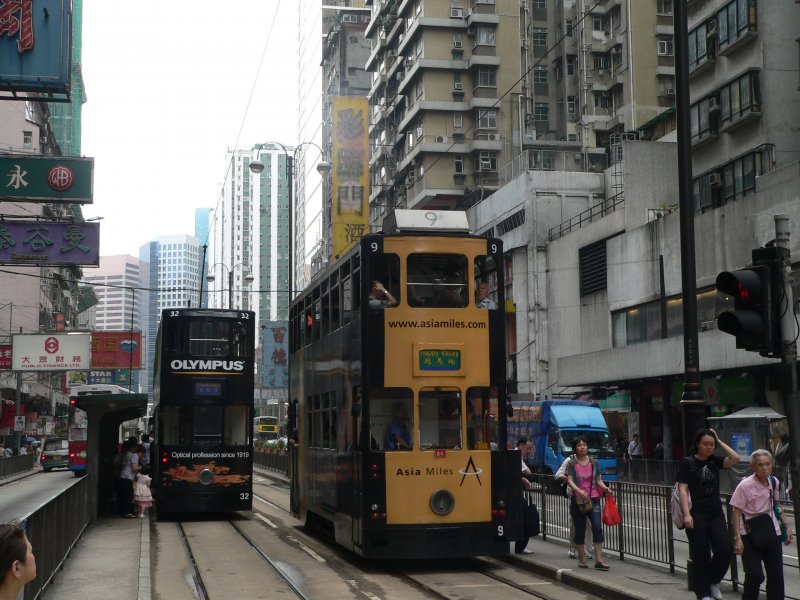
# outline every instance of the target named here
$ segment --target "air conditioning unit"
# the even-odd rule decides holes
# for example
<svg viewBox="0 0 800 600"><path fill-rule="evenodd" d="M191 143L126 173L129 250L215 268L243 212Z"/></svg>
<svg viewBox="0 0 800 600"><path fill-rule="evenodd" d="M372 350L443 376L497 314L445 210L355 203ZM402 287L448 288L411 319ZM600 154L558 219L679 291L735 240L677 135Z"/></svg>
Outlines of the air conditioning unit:
<svg viewBox="0 0 800 600"><path fill-rule="evenodd" d="M459 91L463 91L463 83L461 82L454 82L453 87L453 89Z"/></svg>
<svg viewBox="0 0 800 600"><path fill-rule="evenodd" d="M387 56L388 58L393 60L397 58L397 51L395 50L388 50L387 52Z"/></svg>
<svg viewBox="0 0 800 600"><path fill-rule="evenodd" d="M674 96L676 92L677 91L673 88L670 88L666 89L666 94L670 96Z"/></svg>
<svg viewBox="0 0 800 600"><path fill-rule="evenodd" d="M463 48L462 41L460 40L454 40L453 43L453 48L456 49L461 49Z"/></svg>
<svg viewBox="0 0 800 600"><path fill-rule="evenodd" d="M489 171L493 170L491 161L487 160L481 160L479 163L479 170L482 171Z"/></svg>
<svg viewBox="0 0 800 600"><path fill-rule="evenodd" d="M723 186L723 180L721 174L718 172L712 172L709 176L709 185L713 188L717 188Z"/></svg>
<svg viewBox="0 0 800 600"><path fill-rule="evenodd" d="M411 182L413 185L413 182L416 178L416 172L413 170L409 170L411 171L408 171L406 180Z"/></svg>
<svg viewBox="0 0 800 600"><path fill-rule="evenodd" d="M500 138L499 134L488 134L487 139L490 141L498 141L501 139Z"/></svg>
<svg viewBox="0 0 800 600"><path fill-rule="evenodd" d="M463 18L464 14L463 12L463 8L457 7L453 7L451 8L450 9L450 17L453 18Z"/></svg>
<svg viewBox="0 0 800 600"><path fill-rule="evenodd" d="M714 112L716 112L720 110L719 102L717 98L716 97L712 97L708 99L708 111L709 113Z"/></svg>
<svg viewBox="0 0 800 600"><path fill-rule="evenodd" d="M448 143L448 139L447 136L436 136L436 138L435 139L437 143Z"/></svg>

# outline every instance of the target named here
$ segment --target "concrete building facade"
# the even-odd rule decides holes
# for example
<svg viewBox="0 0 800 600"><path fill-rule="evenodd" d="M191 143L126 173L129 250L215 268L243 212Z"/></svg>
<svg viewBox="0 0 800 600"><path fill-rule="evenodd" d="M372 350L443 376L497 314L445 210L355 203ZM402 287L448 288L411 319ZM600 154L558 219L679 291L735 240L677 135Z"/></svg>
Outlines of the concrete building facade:
<svg viewBox="0 0 800 600"><path fill-rule="evenodd" d="M99 268L85 273L84 280L92 285L99 302L95 308L94 328L100 330L141 330L141 316L146 309L142 301L141 282L141 262L138 258L128 255L101 256Z"/></svg>

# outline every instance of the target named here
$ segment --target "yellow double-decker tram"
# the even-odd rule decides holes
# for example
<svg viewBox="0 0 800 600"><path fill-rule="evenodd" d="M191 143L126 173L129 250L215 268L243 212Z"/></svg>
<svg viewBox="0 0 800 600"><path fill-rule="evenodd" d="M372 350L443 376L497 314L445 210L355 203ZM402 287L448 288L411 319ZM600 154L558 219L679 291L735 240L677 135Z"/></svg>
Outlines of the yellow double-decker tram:
<svg viewBox="0 0 800 600"><path fill-rule="evenodd" d="M518 452L506 450L505 328L502 242L469 234L465 213L397 210L389 233L363 236L359 244L321 273L292 305L290 329L290 431L296 428L300 441L292 450L292 512L311 526L328 531L338 543L363 556L375 558L430 558L506 554L520 529L520 461Z"/></svg>

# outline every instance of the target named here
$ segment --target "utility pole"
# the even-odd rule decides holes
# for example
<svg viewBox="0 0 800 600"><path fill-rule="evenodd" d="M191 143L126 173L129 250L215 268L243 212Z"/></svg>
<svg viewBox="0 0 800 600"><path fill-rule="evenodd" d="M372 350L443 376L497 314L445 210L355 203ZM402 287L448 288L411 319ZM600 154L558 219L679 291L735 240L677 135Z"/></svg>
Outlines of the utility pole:
<svg viewBox="0 0 800 600"><path fill-rule="evenodd" d="M779 303L782 350L782 362L787 375L787 382L791 383L783 391L784 409L787 418L789 433L790 462L789 467L794 489L800 484L800 409L798 399L797 355L794 302L791 284L791 266L789 220L785 214L774 215L780 287L785 301ZM794 493L794 515L800 515L800 494ZM795 540L800 553L800 540L795 535Z"/></svg>

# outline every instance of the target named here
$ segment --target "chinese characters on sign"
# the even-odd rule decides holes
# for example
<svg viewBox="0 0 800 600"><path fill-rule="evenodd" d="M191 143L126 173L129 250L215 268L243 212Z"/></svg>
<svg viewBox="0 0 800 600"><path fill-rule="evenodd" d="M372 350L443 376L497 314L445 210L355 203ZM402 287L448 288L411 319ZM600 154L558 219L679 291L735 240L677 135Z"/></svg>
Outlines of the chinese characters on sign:
<svg viewBox="0 0 800 600"><path fill-rule="evenodd" d="M368 107L366 98L348 97L333 97L332 181L333 198L332 217L332 251L334 256L340 255L351 245L358 240L366 233L368 214L366 204L368 196L368 125L367 121Z"/></svg>
<svg viewBox="0 0 800 600"><path fill-rule="evenodd" d="M288 380L288 322L284 321L266 322L262 330L262 343L263 355L261 372L262 376L262 386L269 388L286 388Z"/></svg>
<svg viewBox="0 0 800 600"><path fill-rule="evenodd" d="M0 222L0 264L72 265L99 265L99 224L82 222L78 223L58 223L38 221L14 221L6 220Z"/></svg>
<svg viewBox="0 0 800 600"><path fill-rule="evenodd" d="M0 370L10 370L12 362L12 345L0 345Z"/></svg>
<svg viewBox="0 0 800 600"><path fill-rule="evenodd" d="M92 369L141 369L141 332L137 331L92 331L91 347L92 355L91 361Z"/></svg>
<svg viewBox="0 0 800 600"><path fill-rule="evenodd" d="M0 159L0 199L34 202L54 202L91 203L93 196L93 159L78 157L58 157L27 155L2 155Z"/></svg>
<svg viewBox="0 0 800 600"><path fill-rule="evenodd" d="M21 53L32 50L34 46L34 37L32 13L32 6L33 0L4 0L0 5L0 36L16 37L18 51Z"/></svg>
<svg viewBox="0 0 800 600"><path fill-rule="evenodd" d="M86 370L90 368L91 351L89 334L30 335L21 335L13 335L12 362L12 369L16 371L47 371Z"/></svg>

